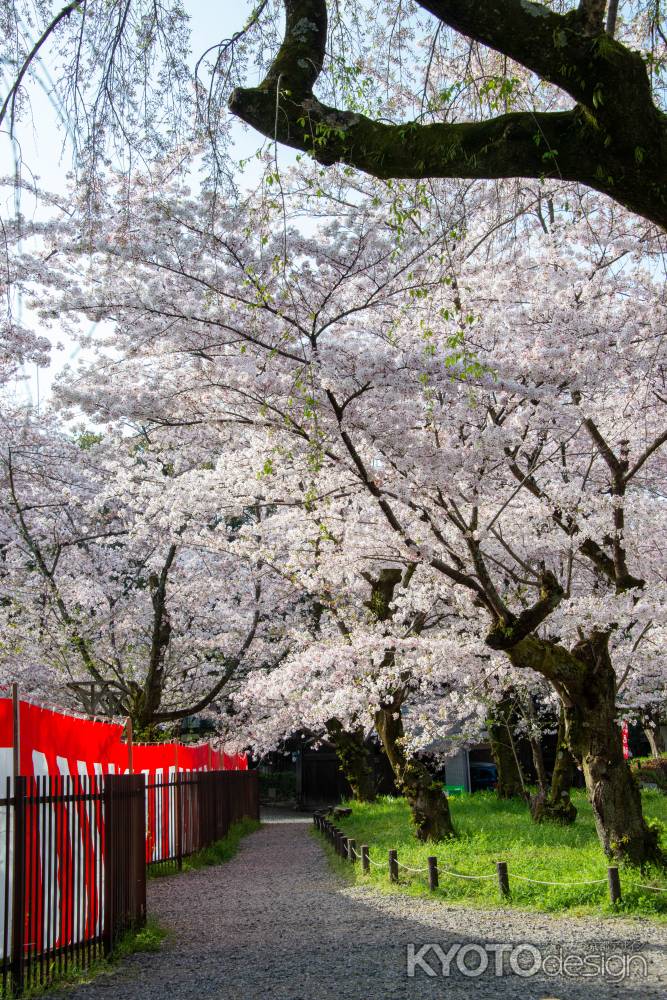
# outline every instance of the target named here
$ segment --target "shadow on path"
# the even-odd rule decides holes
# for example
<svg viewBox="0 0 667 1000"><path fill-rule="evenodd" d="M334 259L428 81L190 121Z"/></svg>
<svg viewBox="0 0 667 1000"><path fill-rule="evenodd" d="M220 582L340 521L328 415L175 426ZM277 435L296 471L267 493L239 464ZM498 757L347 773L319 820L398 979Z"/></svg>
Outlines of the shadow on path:
<svg viewBox="0 0 667 1000"><path fill-rule="evenodd" d="M638 1000L664 1000L667 995L665 932L654 925L600 920L563 920L508 910L483 911L448 907L441 902L407 896L380 894L364 887L351 886L330 870L320 840L311 834L308 817L268 816L264 827L244 840L237 856L223 866L149 882L149 911L172 933L161 953L134 956L113 973L75 991L75 1000L99 1000L112 997L127 1000L401 1000L444 998L448 1000L608 1000L622 996ZM439 959L431 952L425 959L437 974L431 977L419 966L413 979L406 975L407 946L437 942L446 953L453 943L481 945L527 943L542 952L564 940L579 954L600 954L603 940L609 954L625 950L627 935L642 938L650 974L627 979L551 977L541 973L527 978L511 973L495 977L493 954L486 972L475 979L461 974L454 959L449 977L442 977Z"/></svg>

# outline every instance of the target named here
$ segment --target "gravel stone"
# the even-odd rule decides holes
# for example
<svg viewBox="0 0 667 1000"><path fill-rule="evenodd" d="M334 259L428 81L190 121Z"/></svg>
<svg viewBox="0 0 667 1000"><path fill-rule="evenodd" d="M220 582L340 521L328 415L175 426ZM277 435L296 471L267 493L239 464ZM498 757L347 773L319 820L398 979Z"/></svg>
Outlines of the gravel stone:
<svg viewBox="0 0 667 1000"><path fill-rule="evenodd" d="M667 1000L667 935L663 927L644 920L558 918L508 909L478 910L351 885L330 870L320 840L310 833L310 818L271 810L262 828L243 841L237 855L225 865L149 882L149 910L171 934L160 953L134 955L111 973L73 990L72 1000L289 1000L429 1000L614 1000L621 997L642 1000ZM462 974L453 959L449 977L442 977L440 962L432 951L424 956L434 975L417 966L414 978L408 978L406 956L409 943L418 950L427 943L438 943L445 953L454 943L478 945L527 943L544 955L560 947L581 956L641 952L648 962L648 975L582 977L544 974L523 977L507 967L499 977L494 974L495 957L491 955L488 969L476 979Z"/></svg>

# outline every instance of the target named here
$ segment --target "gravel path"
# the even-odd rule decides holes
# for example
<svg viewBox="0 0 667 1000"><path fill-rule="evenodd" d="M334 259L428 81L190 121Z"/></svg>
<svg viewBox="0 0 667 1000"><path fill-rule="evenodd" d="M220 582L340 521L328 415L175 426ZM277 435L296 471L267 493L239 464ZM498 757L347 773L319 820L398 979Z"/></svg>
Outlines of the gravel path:
<svg viewBox="0 0 667 1000"><path fill-rule="evenodd" d="M161 953L134 956L112 973L75 990L73 1000L311 1000L429 1000L436 997L451 1000L606 1000L623 996L638 1000L667 999L667 932L647 922L559 919L502 909L482 911L448 907L444 903L399 895L385 895L364 887L349 886L329 869L322 847L305 820L280 821L274 816L257 832L245 839L236 857L223 866L149 882L149 911L172 932ZM494 976L495 956L491 953L488 969L476 979L462 974L453 958L449 977L443 979L441 964L432 950L424 956L435 975L431 976L418 963L414 978L407 978L406 963L407 946L438 943L445 953L457 942L463 945L530 944L544 955L559 945L578 955L600 955L605 947L611 968L611 955L640 950L649 962L648 975L568 977L539 974L525 978L508 969L499 977ZM534 961L533 954L524 950L521 960ZM479 953L469 952L469 962L477 962Z"/></svg>

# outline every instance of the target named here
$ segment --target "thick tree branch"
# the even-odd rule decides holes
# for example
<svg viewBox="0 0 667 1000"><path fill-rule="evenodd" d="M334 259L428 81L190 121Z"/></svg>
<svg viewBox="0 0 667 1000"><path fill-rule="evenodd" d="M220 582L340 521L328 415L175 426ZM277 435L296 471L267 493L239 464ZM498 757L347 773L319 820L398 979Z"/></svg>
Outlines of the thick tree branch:
<svg viewBox="0 0 667 1000"><path fill-rule="evenodd" d="M486 638L486 642L489 647L498 650L509 651L533 633L560 603L564 595L563 590L555 576L549 571L545 571L541 576L540 597L533 605L508 621L499 621Z"/></svg>
<svg viewBox="0 0 667 1000"><path fill-rule="evenodd" d="M421 6L454 29L510 57L570 94L577 105L570 111L546 113L514 112L480 122L391 125L321 103L312 91L326 56L327 0L285 0L286 28L283 43L263 82L256 88L237 88L230 97L230 110L268 137L307 152L324 165L340 161L381 178L457 177L461 178L548 177L578 181L607 194L634 211L667 228L667 117L653 103L648 75L642 57L603 32L599 4L586 1L579 10L559 16L544 4L521 0L498 0L483 4L476 0L420 0Z"/></svg>

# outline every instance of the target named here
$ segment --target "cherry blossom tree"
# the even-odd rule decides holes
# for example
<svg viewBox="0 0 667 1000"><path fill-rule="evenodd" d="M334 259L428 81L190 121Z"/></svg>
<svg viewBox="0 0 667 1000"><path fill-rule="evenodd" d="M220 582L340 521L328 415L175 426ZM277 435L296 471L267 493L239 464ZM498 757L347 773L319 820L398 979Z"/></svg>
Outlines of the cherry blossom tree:
<svg viewBox="0 0 667 1000"><path fill-rule="evenodd" d="M299 483L300 503L318 511L326 533L332 509L340 519L367 519L392 540L391 562L397 567L425 566L438 577L448 604L475 635L482 614L489 624L484 643L521 670L535 670L553 685L563 703L569 748L581 760L602 842L609 853L640 861L656 855L656 836L643 821L638 792L622 759L613 657L621 664L663 625L664 581L661 566L665 424L660 328L664 320L663 290L655 276L660 245L643 240L644 256L637 253L637 224L606 204L557 201L546 218L535 208L513 219L522 251L509 255L496 200L457 221L457 202L440 202L390 228L380 193L352 204L313 237L290 231L291 259L284 260L282 235L262 228L249 210L228 210L210 230L201 206L181 191L172 202L163 187L158 195L140 188L132 215L113 216L92 248L95 282L64 280L60 314L104 315L117 321L115 348L133 345L123 369L134 387L131 399L108 382L109 364L88 375L84 389L69 385L69 398L99 414L125 414L166 426L211 428L229 422L252 428L254 455L267 502L285 503L285 482ZM250 479L247 465L240 474L239 489ZM141 231L133 232L131 218L142 218Z"/></svg>
<svg viewBox="0 0 667 1000"><path fill-rule="evenodd" d="M107 711L131 716L137 733L152 736L157 727L215 708L219 714L234 686L249 668L278 661L285 652L290 619L297 613L288 588L258 562L252 563L234 552L231 512L195 535L188 532L188 511L182 507L178 525L173 482L193 472L186 460L149 439L84 434L74 438L48 416L39 421L32 415L14 427L2 453L2 562L3 673L14 680L22 671L39 665L62 696L65 683L95 682L103 690Z"/></svg>

